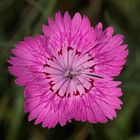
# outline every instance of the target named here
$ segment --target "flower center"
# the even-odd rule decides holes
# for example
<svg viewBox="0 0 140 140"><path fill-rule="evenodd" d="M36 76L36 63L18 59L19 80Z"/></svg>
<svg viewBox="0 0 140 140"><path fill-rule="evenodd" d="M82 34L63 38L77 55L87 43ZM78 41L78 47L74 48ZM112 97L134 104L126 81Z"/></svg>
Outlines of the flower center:
<svg viewBox="0 0 140 140"><path fill-rule="evenodd" d="M72 79L74 75L73 72L74 71L67 70L64 75L66 77L69 79Z"/></svg>
<svg viewBox="0 0 140 140"><path fill-rule="evenodd" d="M64 77L65 77L71 80L76 76L78 76L80 73L77 72L72 70L73 69L69 69L64 73Z"/></svg>
<svg viewBox="0 0 140 140"><path fill-rule="evenodd" d="M59 96L61 97L68 96L75 96L79 95L81 96L87 93L88 89L89 91L92 86L93 88L94 74L93 76L94 68L94 61L91 55L87 53L86 54L78 53L75 50L66 48L67 47L63 47L60 53L56 51L53 52L53 55L54 54L52 58L47 60L47 64L45 68L45 73L47 77L50 82L50 89Z"/></svg>

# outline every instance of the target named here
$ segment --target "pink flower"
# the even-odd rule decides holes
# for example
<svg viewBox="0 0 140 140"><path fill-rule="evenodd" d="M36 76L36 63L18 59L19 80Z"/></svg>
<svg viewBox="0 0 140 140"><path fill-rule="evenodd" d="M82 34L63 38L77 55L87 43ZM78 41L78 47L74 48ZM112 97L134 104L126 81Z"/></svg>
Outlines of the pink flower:
<svg viewBox="0 0 140 140"><path fill-rule="evenodd" d="M116 87L122 83L114 80L114 78L119 75L126 61L126 57L128 54L127 45L123 45L123 36L119 34L113 36L113 27L108 27L107 29L103 30L101 22L95 28L90 25L89 19L85 16L81 17L80 13L76 13L72 19L67 11L62 18L59 11L55 16L55 20L48 18L48 25L43 25L43 35L39 35L34 37L27 37L16 45L16 46L11 52L16 56L10 57L9 62L12 66L9 67L10 73L17 77L16 82L18 85L25 86L24 96L25 98L24 106L25 112L30 112L29 117L29 121L35 119L35 124L42 123L42 126L50 128L55 127L59 122L62 127L73 119L79 121L87 121L91 123L95 123L99 122L104 123L109 119L112 119L116 117L116 109L121 109L122 102L118 97L122 96L121 88Z"/></svg>

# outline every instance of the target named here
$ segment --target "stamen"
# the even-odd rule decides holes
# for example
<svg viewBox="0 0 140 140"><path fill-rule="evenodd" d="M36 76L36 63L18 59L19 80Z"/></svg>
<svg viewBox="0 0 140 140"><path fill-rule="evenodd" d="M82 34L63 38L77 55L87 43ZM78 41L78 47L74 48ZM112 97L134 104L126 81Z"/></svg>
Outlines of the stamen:
<svg viewBox="0 0 140 140"><path fill-rule="evenodd" d="M99 78L104 78L102 76L91 74L86 74L86 75Z"/></svg>

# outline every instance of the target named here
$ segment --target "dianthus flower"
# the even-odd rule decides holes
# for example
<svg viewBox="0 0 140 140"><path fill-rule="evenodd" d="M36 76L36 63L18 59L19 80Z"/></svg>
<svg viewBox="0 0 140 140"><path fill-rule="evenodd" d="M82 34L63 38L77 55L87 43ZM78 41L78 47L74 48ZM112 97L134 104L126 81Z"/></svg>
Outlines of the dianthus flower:
<svg viewBox="0 0 140 140"><path fill-rule="evenodd" d="M35 124L42 123L42 127L47 127L49 128L54 127L59 123L62 127L68 122L74 120L93 123L99 122L104 123L109 119L112 119L116 117L116 110L121 108L122 102L118 97L122 96L121 89L117 86L122 83L118 81L114 81L114 78L119 75L123 67L126 62L126 58L128 54L127 45L123 45L123 36L119 34L113 36L113 27L109 27L104 30L101 23L95 26L95 28L91 26L88 18L77 13L71 18L68 12L66 12L63 17L59 11L55 16L54 20L50 18L48 20L48 25L43 25L43 35L38 35L34 37L27 37L16 45L12 50L13 55L9 60L10 65L9 69L10 73L17 77L16 82L17 84L25 87L24 94L24 106L25 112L29 112L29 121L35 119Z"/></svg>

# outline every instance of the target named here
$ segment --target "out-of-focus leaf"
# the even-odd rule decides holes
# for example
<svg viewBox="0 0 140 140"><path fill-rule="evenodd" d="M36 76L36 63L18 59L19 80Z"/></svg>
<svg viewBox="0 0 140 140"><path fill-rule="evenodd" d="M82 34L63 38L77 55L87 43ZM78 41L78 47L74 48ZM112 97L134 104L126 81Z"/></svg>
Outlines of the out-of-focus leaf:
<svg viewBox="0 0 140 140"><path fill-rule="evenodd" d="M54 8L56 4L57 0L47 0L49 1L45 1L45 5L44 10L41 15L39 20L38 21L34 29L34 34L39 33L40 30L42 26L43 23L44 25L47 21L47 17L49 16L54 12Z"/></svg>
<svg viewBox="0 0 140 140"><path fill-rule="evenodd" d="M1 122L5 114L6 110L6 109L8 106L8 102L9 98L7 96L3 96L0 100L0 122Z"/></svg>
<svg viewBox="0 0 140 140"><path fill-rule="evenodd" d="M134 96L130 94L126 94L128 95L124 95L125 97L123 108L119 113L118 116L113 124L109 124L107 130L106 128L106 133L107 131L109 138L110 136L110 140L125 140L127 137L131 129L132 121L133 123L132 118L133 114L136 108L139 105L140 99L136 97L138 96Z"/></svg>
<svg viewBox="0 0 140 140"><path fill-rule="evenodd" d="M23 118L23 96L21 88L16 88L15 100L13 108L11 108L12 114L10 116L10 126L7 132L7 136L6 140L16 140L19 133L20 128Z"/></svg>
<svg viewBox="0 0 140 140"><path fill-rule="evenodd" d="M129 140L140 140L140 135L136 136L133 136L128 139Z"/></svg>

